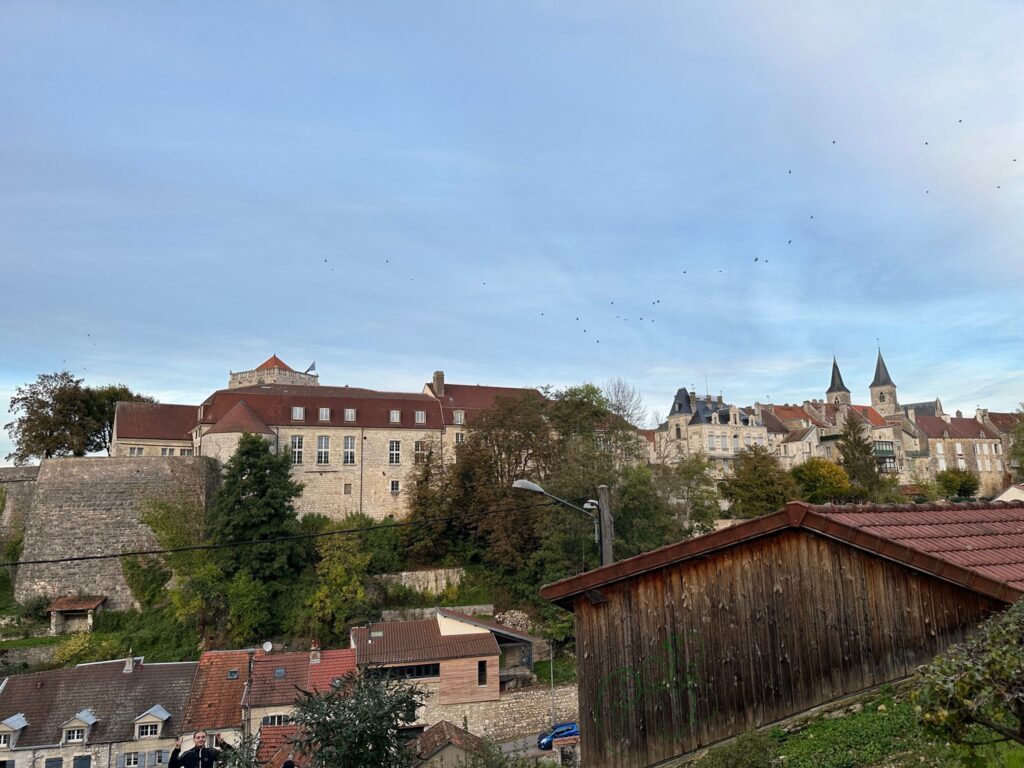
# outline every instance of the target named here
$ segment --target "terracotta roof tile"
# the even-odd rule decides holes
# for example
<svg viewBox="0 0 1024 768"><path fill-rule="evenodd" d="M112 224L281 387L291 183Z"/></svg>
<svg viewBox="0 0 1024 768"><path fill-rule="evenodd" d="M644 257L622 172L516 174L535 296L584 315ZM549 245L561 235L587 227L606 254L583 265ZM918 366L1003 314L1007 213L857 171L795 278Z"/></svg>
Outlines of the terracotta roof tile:
<svg viewBox="0 0 1024 768"><path fill-rule="evenodd" d="M195 680L184 717L184 731L207 729L211 730L238 727L242 720L242 701L247 676L248 654L243 650L211 651L202 654L196 671Z"/></svg>
<svg viewBox="0 0 1024 768"><path fill-rule="evenodd" d="M274 354L255 369L256 370L267 370L282 369L286 371L294 371L290 367L281 360Z"/></svg>
<svg viewBox="0 0 1024 768"><path fill-rule="evenodd" d="M988 416L992 423L999 432L1004 433L1011 432L1021 420L1024 416L1016 412L1009 413L1003 412L989 412Z"/></svg>
<svg viewBox="0 0 1024 768"><path fill-rule="evenodd" d="M352 629L351 634L359 665L374 664L416 664L458 658L493 656L500 655L497 643L491 631L458 635L441 635L436 618L415 621L400 621L376 623Z"/></svg>
<svg viewBox="0 0 1024 768"><path fill-rule="evenodd" d="M343 677L356 671L356 650L352 648L328 650L321 652L321 660L319 664L309 664L308 690L315 692L323 692L327 690L335 679Z"/></svg>
<svg viewBox="0 0 1024 768"><path fill-rule="evenodd" d="M191 432L198 422L198 406L139 402L117 402L115 411L116 435L118 439L143 439L192 440Z"/></svg>
<svg viewBox="0 0 1024 768"><path fill-rule="evenodd" d="M446 720L442 720L426 729L417 740L417 756L422 760L428 759L449 744L457 746L471 752L479 752L483 747L483 741L475 735L457 726Z"/></svg>
<svg viewBox="0 0 1024 768"><path fill-rule="evenodd" d="M293 703L299 691L307 686L309 662L309 654L304 652L266 654L258 652L253 663L253 684L251 702L253 706L267 706Z"/></svg>
<svg viewBox="0 0 1024 768"><path fill-rule="evenodd" d="M297 732L297 726L292 724L274 726L262 725L259 732L259 743L256 756L259 763L264 768L280 768L287 759L292 750L292 744Z"/></svg>
<svg viewBox="0 0 1024 768"><path fill-rule="evenodd" d="M274 434L269 428L243 400L239 400L205 434L230 433Z"/></svg>
<svg viewBox="0 0 1024 768"><path fill-rule="evenodd" d="M951 418L948 423L941 418L930 416L921 416L916 418L915 422L919 429L929 438L943 438L947 433L949 438L972 439L998 439L998 433L988 426L981 423L974 419L960 418Z"/></svg>
<svg viewBox="0 0 1024 768"><path fill-rule="evenodd" d="M444 389L444 395L436 399L442 407L444 415L444 423L448 425L454 424L454 411L460 410L465 412L465 417L467 421L478 412L492 407L499 398L516 398L528 394L541 398L543 397L539 391L533 388L496 387L492 386L445 384ZM432 385L428 385L429 390L433 391Z"/></svg>

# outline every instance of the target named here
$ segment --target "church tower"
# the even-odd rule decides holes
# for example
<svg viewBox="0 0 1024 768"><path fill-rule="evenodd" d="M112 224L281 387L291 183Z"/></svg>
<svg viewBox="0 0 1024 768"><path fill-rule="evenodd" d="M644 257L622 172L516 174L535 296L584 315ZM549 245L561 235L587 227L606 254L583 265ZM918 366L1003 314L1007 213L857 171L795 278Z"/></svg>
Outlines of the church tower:
<svg viewBox="0 0 1024 768"><path fill-rule="evenodd" d="M833 357L831 380L830 386L826 393L826 402L836 405L844 404L851 405L851 393L844 383L835 357Z"/></svg>
<svg viewBox="0 0 1024 768"><path fill-rule="evenodd" d="M875 372L870 388L872 406L883 416L895 416L899 407L896 394L896 386L890 376L879 349Z"/></svg>

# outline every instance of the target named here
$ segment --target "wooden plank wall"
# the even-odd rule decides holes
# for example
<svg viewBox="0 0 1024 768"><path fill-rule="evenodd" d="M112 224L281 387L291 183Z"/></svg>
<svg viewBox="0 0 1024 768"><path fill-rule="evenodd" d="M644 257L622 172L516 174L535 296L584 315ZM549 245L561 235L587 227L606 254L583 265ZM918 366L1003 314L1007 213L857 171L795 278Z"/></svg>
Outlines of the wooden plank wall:
<svg viewBox="0 0 1024 768"><path fill-rule="evenodd" d="M445 660L440 662L439 703L447 704L467 703L498 700L500 687L499 656ZM478 685L478 664L481 660L487 663L487 681L485 686Z"/></svg>
<svg viewBox="0 0 1024 768"><path fill-rule="evenodd" d="M583 766L618 768L647 766L789 716L828 701L905 676L950 644L958 641L985 616L1004 607L1001 603L805 531L787 531L601 589L608 602L596 604L581 596L575 603Z"/></svg>

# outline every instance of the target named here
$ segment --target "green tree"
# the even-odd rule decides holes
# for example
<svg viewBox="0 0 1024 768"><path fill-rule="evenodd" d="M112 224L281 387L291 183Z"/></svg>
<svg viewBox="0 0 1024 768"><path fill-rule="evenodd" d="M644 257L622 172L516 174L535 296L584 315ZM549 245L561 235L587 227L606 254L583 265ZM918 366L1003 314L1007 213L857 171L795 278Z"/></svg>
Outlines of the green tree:
<svg viewBox="0 0 1024 768"><path fill-rule="evenodd" d="M935 479L946 498L960 497L965 498L970 498L975 496L980 486L980 481L977 475L969 470L956 468L950 468L936 473Z"/></svg>
<svg viewBox="0 0 1024 768"><path fill-rule="evenodd" d="M722 494L730 501L733 514L739 517L754 517L778 511L790 500L797 498L799 491L793 479L781 466L776 458L764 446L753 446L738 452L734 464L733 475L722 482Z"/></svg>
<svg viewBox="0 0 1024 768"><path fill-rule="evenodd" d="M814 504L842 502L848 498L851 490L849 478L842 467L823 458L813 457L793 468L790 473L800 489L801 498Z"/></svg>
<svg viewBox="0 0 1024 768"><path fill-rule="evenodd" d="M669 505L657 492L650 468L632 465L623 469L619 482L613 490L614 524L615 537L614 548L616 559L624 559L684 538L688 534Z"/></svg>
<svg viewBox="0 0 1024 768"><path fill-rule="evenodd" d="M209 538L213 543L224 544L277 539L298 534L299 524L293 501L301 491L302 485L291 480L289 456L273 454L266 439L247 433L242 435L236 450L226 465L222 484L216 493L208 517ZM280 595L301 565L302 545L296 541L275 541L271 543L226 547L217 551L220 567L230 580L243 568L267 588L270 600Z"/></svg>
<svg viewBox="0 0 1024 768"><path fill-rule="evenodd" d="M296 751L306 756L304 764L312 768L409 768L416 757L401 730L404 725L415 720L417 708L423 705L426 695L422 689L405 683L379 678L372 674L348 675L324 694L301 692L295 706L291 721L297 726Z"/></svg>
<svg viewBox="0 0 1024 768"><path fill-rule="evenodd" d="M880 478L873 450L873 444L867 435L868 430L859 417L850 411L844 422L837 444L841 459L841 463L855 492L866 500L875 501L880 487Z"/></svg>
<svg viewBox="0 0 1024 768"><path fill-rule="evenodd" d="M128 387L121 383L86 389L85 406L88 410L88 415L90 426L87 448L88 452L105 452L110 455L116 406L117 402L155 402L154 398L134 392Z"/></svg>
<svg viewBox="0 0 1024 768"><path fill-rule="evenodd" d="M245 646L258 639L268 627L271 617L267 597L267 591L263 585L256 581L245 568L237 572L227 587L228 620L227 625L228 637L235 647Z"/></svg>
<svg viewBox="0 0 1024 768"><path fill-rule="evenodd" d="M986 620L968 640L947 650L918 674L916 689L913 695L921 719L930 729L955 742L968 743L972 738L972 725L980 725L998 734L997 738L1008 739L1024 744L1024 610L1024 601L1019 601L1006 611Z"/></svg>
<svg viewBox="0 0 1024 768"><path fill-rule="evenodd" d="M655 484L659 492L674 508L681 524L695 533L704 533L714 529L714 523L720 516L719 491L713 476L711 464L704 453L699 452L695 454L683 454L664 463L655 464L652 468Z"/></svg>
<svg viewBox="0 0 1024 768"><path fill-rule="evenodd" d="M344 639L351 625L358 620L368 620L367 596L364 583L372 558L371 554L362 550L357 535L339 534L322 537L317 543L320 559L316 566L316 587L310 599L310 630L319 638L326 640Z"/></svg>

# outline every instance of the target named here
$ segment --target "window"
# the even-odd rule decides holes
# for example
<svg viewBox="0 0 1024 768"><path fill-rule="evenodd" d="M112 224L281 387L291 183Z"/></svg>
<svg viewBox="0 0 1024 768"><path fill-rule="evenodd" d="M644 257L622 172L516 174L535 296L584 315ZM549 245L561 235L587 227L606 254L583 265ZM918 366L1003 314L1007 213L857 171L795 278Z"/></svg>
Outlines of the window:
<svg viewBox="0 0 1024 768"><path fill-rule="evenodd" d="M961 443L957 442L956 444L955 442L955 453L958 455L962 455L963 452Z"/></svg>
<svg viewBox="0 0 1024 768"><path fill-rule="evenodd" d="M304 416L304 408L302 407L293 406L291 409L291 419L294 421L303 421L305 417Z"/></svg>
<svg viewBox="0 0 1024 768"><path fill-rule="evenodd" d="M286 671L284 667L279 667L274 669L274 675L273 675L275 679L284 679L286 675Z"/></svg>
<svg viewBox="0 0 1024 768"><path fill-rule="evenodd" d="M181 448L179 452L180 456L194 456L194 448Z"/></svg>
<svg viewBox="0 0 1024 768"><path fill-rule="evenodd" d="M753 443L752 437L749 433L744 436L744 447L748 448L752 447L752 441Z"/></svg>
<svg viewBox="0 0 1024 768"><path fill-rule="evenodd" d="M438 662L431 664L407 665L392 667L369 667L365 670L365 674L377 678L407 679L436 677L440 676L440 666Z"/></svg>
<svg viewBox="0 0 1024 768"><path fill-rule="evenodd" d="M716 436L712 434L708 434L708 447L709 451L714 451L716 448Z"/></svg>
<svg viewBox="0 0 1024 768"><path fill-rule="evenodd" d="M291 438L292 460L292 464L302 464L303 458L303 437L300 435L293 435Z"/></svg>
<svg viewBox="0 0 1024 768"><path fill-rule="evenodd" d="M86 754L84 755L76 755L73 759L73 768L90 768L91 764L91 755ZM13 768L13 760L10 767Z"/></svg>
<svg viewBox="0 0 1024 768"><path fill-rule="evenodd" d="M723 433L720 437L720 446L722 451L728 451L729 446L728 439L728 435Z"/></svg>
<svg viewBox="0 0 1024 768"><path fill-rule="evenodd" d="M390 491L392 495L398 495L400 492L400 480L390 480Z"/></svg>
<svg viewBox="0 0 1024 768"><path fill-rule="evenodd" d="M129 456L144 456L144 447L137 447L133 446L129 448Z"/></svg>
<svg viewBox="0 0 1024 768"><path fill-rule="evenodd" d="M62 768L62 758L57 758L47 758L45 761L44 768Z"/></svg>
<svg viewBox="0 0 1024 768"><path fill-rule="evenodd" d="M124 764L126 768L137 768L139 765L139 752L129 752L124 755L125 760Z"/></svg>
<svg viewBox="0 0 1024 768"><path fill-rule="evenodd" d="M289 714L274 714L265 716L262 719L262 725L271 726L287 725L291 722Z"/></svg>
<svg viewBox="0 0 1024 768"><path fill-rule="evenodd" d="M330 440L329 436L317 436L317 454L316 463L319 465L325 465L329 464L330 456Z"/></svg>
<svg viewBox="0 0 1024 768"><path fill-rule="evenodd" d="M945 454L944 453L944 445L941 443L937 443L935 447L936 451L936 454L940 456Z"/></svg>
<svg viewBox="0 0 1024 768"><path fill-rule="evenodd" d="M400 410L396 410L392 409L394 410L390 410L389 419L390 423L400 423L401 418L401 414Z"/></svg>
<svg viewBox="0 0 1024 768"><path fill-rule="evenodd" d="M344 483L343 488L343 495L352 495L352 483Z"/></svg>
<svg viewBox="0 0 1024 768"><path fill-rule="evenodd" d="M154 753L155 760L155 764L160 765L164 764L164 750L156 750Z"/></svg>
<svg viewBox="0 0 1024 768"><path fill-rule="evenodd" d="M679 440L680 439L682 438L682 432L680 424L676 424L675 427L675 439Z"/></svg>
<svg viewBox="0 0 1024 768"><path fill-rule="evenodd" d="M939 471L945 471L947 467L946 466L946 461L944 456L938 456L938 467Z"/></svg>
<svg viewBox="0 0 1024 768"><path fill-rule="evenodd" d="M981 452L981 453L986 454L990 453L989 452L989 445L987 444L980 444Z"/></svg>
<svg viewBox="0 0 1024 768"><path fill-rule="evenodd" d="M227 675L227 680L237 680L239 677L239 669L235 668L228 670Z"/></svg>
<svg viewBox="0 0 1024 768"><path fill-rule="evenodd" d="M391 440L389 443L389 465L399 465L401 462L401 453L400 449L401 445L401 441L397 440Z"/></svg>
<svg viewBox="0 0 1024 768"><path fill-rule="evenodd" d="M355 454L355 436L345 436L343 439L343 464L348 465L353 465L356 463Z"/></svg>
<svg viewBox="0 0 1024 768"><path fill-rule="evenodd" d="M70 728L65 730L65 742L75 742L77 743L84 742L85 732L84 728Z"/></svg>
<svg viewBox="0 0 1024 768"><path fill-rule="evenodd" d="M898 472L897 462L895 457L881 457L877 462L879 472L885 474L893 474Z"/></svg>
<svg viewBox="0 0 1024 768"><path fill-rule="evenodd" d="M995 461L995 465L997 473L998 472L1002 472L1003 470L1003 464L1001 459L997 458Z"/></svg>
<svg viewBox="0 0 1024 768"><path fill-rule="evenodd" d="M457 446L463 444L465 437L464 433L459 432L455 434L455 445Z"/></svg>
<svg viewBox="0 0 1024 768"><path fill-rule="evenodd" d="M10 734L6 733L2 733L4 734L0 734L0 746L5 748L10 746Z"/></svg>
<svg viewBox="0 0 1024 768"><path fill-rule="evenodd" d="M156 737L158 734L159 728L158 724L140 724L138 727L138 738L143 738Z"/></svg>
<svg viewBox="0 0 1024 768"><path fill-rule="evenodd" d="M428 441L414 441L414 463L421 464L425 462L430 450Z"/></svg>
<svg viewBox="0 0 1024 768"><path fill-rule="evenodd" d="M356 409L352 408L345 408L344 411L344 421L349 422L356 422Z"/></svg>
<svg viewBox="0 0 1024 768"><path fill-rule="evenodd" d="M1000 443L996 443L994 444L993 445L993 452L998 455L1001 454L1001 445Z"/></svg>
<svg viewBox="0 0 1024 768"><path fill-rule="evenodd" d="M175 456L175 449L168 447L161 447L161 456Z"/></svg>
<svg viewBox="0 0 1024 768"><path fill-rule="evenodd" d="M958 468L962 470L966 470L966 464L965 459L961 456L957 456L957 464Z"/></svg>
<svg viewBox="0 0 1024 768"><path fill-rule="evenodd" d="M740 442L738 434L733 436L732 447L733 451L738 452L740 448Z"/></svg>
<svg viewBox="0 0 1024 768"><path fill-rule="evenodd" d="M426 424L426 415L425 411L416 410L415 413L415 424Z"/></svg>
<svg viewBox="0 0 1024 768"><path fill-rule="evenodd" d="M762 434L757 437L757 443L760 447L765 445L765 438Z"/></svg>
<svg viewBox="0 0 1024 768"><path fill-rule="evenodd" d="M478 663L477 675L478 679L478 686L487 686L487 660L480 660Z"/></svg>
<svg viewBox="0 0 1024 768"><path fill-rule="evenodd" d="M464 411L460 410L455 410L453 414L454 424L459 425L463 425L465 422L465 415Z"/></svg>
<svg viewBox="0 0 1024 768"><path fill-rule="evenodd" d="M992 471L992 463L990 458L986 457L984 460L985 466L985 471L989 472Z"/></svg>

